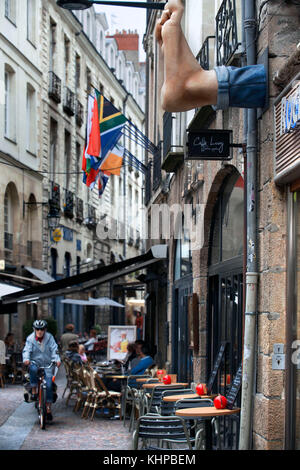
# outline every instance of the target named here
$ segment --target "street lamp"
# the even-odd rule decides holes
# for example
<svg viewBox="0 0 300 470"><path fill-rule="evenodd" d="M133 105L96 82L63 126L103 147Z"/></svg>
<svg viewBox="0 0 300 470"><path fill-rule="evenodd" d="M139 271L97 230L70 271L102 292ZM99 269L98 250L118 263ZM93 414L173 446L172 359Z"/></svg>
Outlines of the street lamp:
<svg viewBox="0 0 300 470"><path fill-rule="evenodd" d="M103 5L110 5L130 7L152 9L163 10L166 3L147 2L147 3L143 2L129 1L111 1L105 0L107 1L89 0L57 0L57 6L70 10L83 10L89 8L94 4Z"/></svg>

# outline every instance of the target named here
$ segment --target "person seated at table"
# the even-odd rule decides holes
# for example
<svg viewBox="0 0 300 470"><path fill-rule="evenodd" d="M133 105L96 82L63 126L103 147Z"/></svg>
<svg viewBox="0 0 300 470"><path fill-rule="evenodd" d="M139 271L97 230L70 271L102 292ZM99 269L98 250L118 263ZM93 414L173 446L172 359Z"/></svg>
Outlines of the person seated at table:
<svg viewBox="0 0 300 470"><path fill-rule="evenodd" d="M83 363L82 359L78 351L79 351L79 345L78 341L73 341L75 340L71 341L70 342L67 350L65 353L65 357L70 360L74 363L82 365Z"/></svg>
<svg viewBox="0 0 300 470"><path fill-rule="evenodd" d="M125 371L131 370L132 366L132 361L137 358L136 348L136 344L134 343L129 343L127 346L127 353L125 358L124 359L123 364Z"/></svg>
<svg viewBox="0 0 300 470"><path fill-rule="evenodd" d="M129 371L124 374L128 376L131 375L143 375L145 372L154 362L153 358L149 354L149 348L144 344L141 348L139 355L140 355L140 360L138 364ZM109 390L121 392L121 381L117 379L103 379L104 383ZM127 384L131 387L137 387L138 385L135 379L130 379Z"/></svg>
<svg viewBox="0 0 300 470"><path fill-rule="evenodd" d="M87 357L85 353L85 346L83 344L79 344L78 351L79 354L81 358L83 363L86 363L88 361L87 358Z"/></svg>
<svg viewBox="0 0 300 470"><path fill-rule="evenodd" d="M85 349L88 353L92 351L93 351L94 345L98 340L97 339L97 332L95 329L91 329L90 331L90 335L88 340L84 343Z"/></svg>

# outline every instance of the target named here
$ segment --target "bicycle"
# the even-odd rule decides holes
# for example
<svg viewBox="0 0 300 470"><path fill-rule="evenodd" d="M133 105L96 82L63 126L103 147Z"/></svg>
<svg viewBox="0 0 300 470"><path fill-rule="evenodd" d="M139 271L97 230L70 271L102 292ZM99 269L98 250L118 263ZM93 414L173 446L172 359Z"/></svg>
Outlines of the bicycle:
<svg viewBox="0 0 300 470"><path fill-rule="evenodd" d="M49 366L45 367L39 366L34 360L30 362L38 367L37 375L38 381L38 389L37 400L34 406L37 408L39 419L40 428L45 431L46 425L46 417L47 413L46 404L46 388L45 369L49 369L55 366L55 369L52 378L52 384L54 384L58 368L56 365L56 362L52 362Z"/></svg>

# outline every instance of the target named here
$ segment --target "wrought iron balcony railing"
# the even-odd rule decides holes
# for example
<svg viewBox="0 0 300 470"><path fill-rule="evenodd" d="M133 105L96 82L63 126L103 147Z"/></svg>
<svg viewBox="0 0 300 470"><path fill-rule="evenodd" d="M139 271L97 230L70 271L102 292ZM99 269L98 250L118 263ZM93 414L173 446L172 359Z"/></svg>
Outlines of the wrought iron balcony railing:
<svg viewBox="0 0 300 470"><path fill-rule="evenodd" d="M238 40L237 24L236 13L236 4L235 0L223 0L219 10L216 17L216 58L218 66L223 65L227 65L228 63L240 44Z"/></svg>
<svg viewBox="0 0 300 470"><path fill-rule="evenodd" d="M67 189L65 189L65 196L64 209L64 213L65 217L71 218L71 220L74 216L74 193Z"/></svg>
<svg viewBox="0 0 300 470"><path fill-rule="evenodd" d="M64 88L64 94L63 109L69 116L73 116L75 113L75 95L66 85Z"/></svg>
<svg viewBox="0 0 300 470"><path fill-rule="evenodd" d="M78 223L82 223L83 221L83 200L77 197L76 200L76 220Z"/></svg>
<svg viewBox="0 0 300 470"><path fill-rule="evenodd" d="M49 83L48 96L57 103L61 103L61 81L59 77L52 71L50 71L49 74Z"/></svg>
<svg viewBox="0 0 300 470"><path fill-rule="evenodd" d="M84 118L84 111L83 106L80 101L76 98L75 103L75 114L76 124L80 127L82 126Z"/></svg>
<svg viewBox="0 0 300 470"><path fill-rule="evenodd" d="M60 187L57 183L51 182L50 196L49 201L49 216L54 217L59 215L60 211Z"/></svg>
<svg viewBox="0 0 300 470"><path fill-rule="evenodd" d="M171 147L172 141L172 126L173 120L172 113L169 112L165 112L163 116L163 159L165 159Z"/></svg>
<svg viewBox="0 0 300 470"><path fill-rule="evenodd" d="M163 161L161 167L164 171L169 172L167 173L175 172L178 166L183 163L184 157L183 150L183 146L178 146L172 145L172 136L173 118L172 113L166 112L163 117Z"/></svg>
<svg viewBox="0 0 300 470"><path fill-rule="evenodd" d="M96 215L96 211L95 207L94 207L89 204L87 206L87 218L85 219L85 223L87 227L91 229L95 228L97 224Z"/></svg>
<svg viewBox="0 0 300 470"><path fill-rule="evenodd" d="M203 69L208 70L210 69L210 40L215 39L215 36L207 36L196 58L199 63Z"/></svg>
<svg viewBox="0 0 300 470"><path fill-rule="evenodd" d="M150 201L152 193L151 188L151 175L152 171L151 166L152 166L152 162L149 162L147 166L147 169L145 175L145 205L149 205L148 204Z"/></svg>
<svg viewBox="0 0 300 470"><path fill-rule="evenodd" d="M153 160L153 184L152 188L155 192L157 190L162 180L161 167L161 147L159 144L158 150L154 153Z"/></svg>

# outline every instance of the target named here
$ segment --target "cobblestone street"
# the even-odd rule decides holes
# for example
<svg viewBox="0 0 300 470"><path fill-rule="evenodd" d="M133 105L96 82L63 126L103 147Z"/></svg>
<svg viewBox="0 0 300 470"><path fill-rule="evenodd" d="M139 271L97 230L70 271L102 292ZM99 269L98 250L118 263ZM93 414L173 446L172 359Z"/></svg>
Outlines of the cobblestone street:
<svg viewBox="0 0 300 470"><path fill-rule="evenodd" d="M74 401L70 401L66 407L66 395L62 400L62 396L65 386L65 367L61 366L56 380L58 387L58 400L53 406L53 423L47 426L45 432L39 428L36 411L32 403L28 404L23 401L23 386L19 384L5 384L5 388L0 388L0 450L131 450L132 436L128 431L128 425L124 426L120 419L113 420L97 417L92 421L88 419L81 419L81 412L73 413L73 407Z"/></svg>

